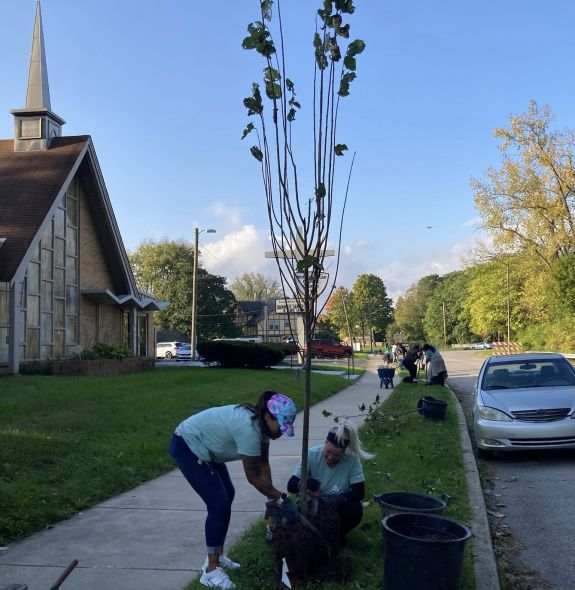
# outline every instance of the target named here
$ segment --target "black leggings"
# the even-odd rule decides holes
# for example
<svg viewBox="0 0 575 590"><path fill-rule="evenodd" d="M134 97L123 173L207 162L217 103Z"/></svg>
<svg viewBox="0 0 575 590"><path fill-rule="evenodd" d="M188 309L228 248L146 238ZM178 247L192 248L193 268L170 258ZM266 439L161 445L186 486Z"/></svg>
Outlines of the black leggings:
<svg viewBox="0 0 575 590"><path fill-rule="evenodd" d="M341 518L341 532L343 538L354 528L360 524L363 514L363 507L361 501L353 501L351 502L347 502L341 505L338 510Z"/></svg>
<svg viewBox="0 0 575 590"><path fill-rule="evenodd" d="M416 379L417 375L417 368L415 362L409 359L405 360L403 360L403 364L404 368L408 370L411 380Z"/></svg>

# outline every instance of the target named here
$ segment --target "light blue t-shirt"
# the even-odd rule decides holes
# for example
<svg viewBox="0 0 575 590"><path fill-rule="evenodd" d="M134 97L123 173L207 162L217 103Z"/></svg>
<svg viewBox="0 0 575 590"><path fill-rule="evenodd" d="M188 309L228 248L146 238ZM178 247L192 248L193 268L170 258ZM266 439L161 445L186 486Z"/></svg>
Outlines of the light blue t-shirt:
<svg viewBox="0 0 575 590"><path fill-rule="evenodd" d="M261 456L261 444L269 442L269 438L262 433L260 424L258 420L252 420L253 414L249 409L233 405L209 408L192 416L180 423L176 429L176 434L181 436L196 456L202 460L222 463L239 459L240 455Z"/></svg>
<svg viewBox="0 0 575 590"><path fill-rule="evenodd" d="M344 453L341 458L338 464L332 468L328 466L323 453L324 445L318 445L308 449L308 477L312 477L320 480L320 491L326 495L335 495L349 491L352 484L363 482L365 478L361 464L357 457ZM301 479L301 464L296 467L294 474L295 476Z"/></svg>

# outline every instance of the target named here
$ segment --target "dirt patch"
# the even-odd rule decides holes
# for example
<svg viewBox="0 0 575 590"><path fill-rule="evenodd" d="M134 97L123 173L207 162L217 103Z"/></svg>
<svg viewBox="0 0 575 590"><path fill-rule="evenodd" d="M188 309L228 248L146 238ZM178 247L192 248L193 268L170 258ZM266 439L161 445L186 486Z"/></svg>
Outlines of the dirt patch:
<svg viewBox="0 0 575 590"><path fill-rule="evenodd" d="M309 521L318 530L319 534L300 523L293 526L280 526L274 530L271 544L276 558L279 562L285 557L289 572L289 578L293 588L311 582L336 582L344 585L350 580L351 570L351 564L348 558L339 553L342 547L340 532L341 521L337 509L329 506L323 506L321 512L314 516L309 516Z"/></svg>

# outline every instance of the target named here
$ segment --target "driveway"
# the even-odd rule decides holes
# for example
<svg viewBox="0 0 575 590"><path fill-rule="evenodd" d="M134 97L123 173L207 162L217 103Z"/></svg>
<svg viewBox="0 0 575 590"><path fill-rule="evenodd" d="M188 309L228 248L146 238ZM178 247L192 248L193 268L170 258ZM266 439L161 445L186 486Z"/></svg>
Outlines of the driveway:
<svg viewBox="0 0 575 590"><path fill-rule="evenodd" d="M494 460L478 462L490 516L490 525L500 563L515 578L510 580L511 587L524 590L542 590L546 588L566 589L575 587L570 559L575 551L575 468L575 452L568 451L532 452L521 453L498 453ZM484 357L470 351L450 351L444 353L449 375L448 384L458 393L467 414L471 406L475 381Z"/></svg>

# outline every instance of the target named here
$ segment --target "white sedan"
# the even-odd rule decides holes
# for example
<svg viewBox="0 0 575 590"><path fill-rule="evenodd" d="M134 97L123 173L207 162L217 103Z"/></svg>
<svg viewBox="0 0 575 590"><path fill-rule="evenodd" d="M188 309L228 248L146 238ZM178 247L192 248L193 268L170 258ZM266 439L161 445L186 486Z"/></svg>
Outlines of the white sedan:
<svg viewBox="0 0 575 590"><path fill-rule="evenodd" d="M480 371L476 386L473 411L475 439L479 456L486 457L493 455L493 451L507 451L537 449L575 448L575 368L563 355L556 353L529 353L523 354L494 356L486 359Z"/></svg>

